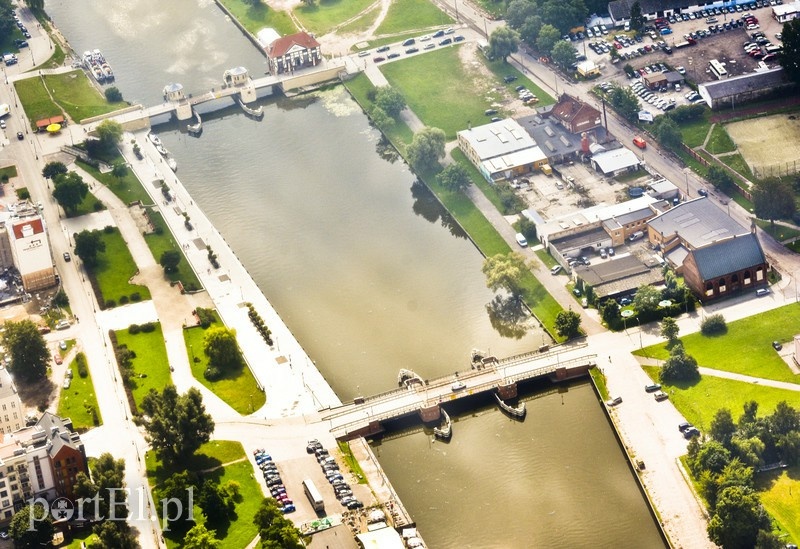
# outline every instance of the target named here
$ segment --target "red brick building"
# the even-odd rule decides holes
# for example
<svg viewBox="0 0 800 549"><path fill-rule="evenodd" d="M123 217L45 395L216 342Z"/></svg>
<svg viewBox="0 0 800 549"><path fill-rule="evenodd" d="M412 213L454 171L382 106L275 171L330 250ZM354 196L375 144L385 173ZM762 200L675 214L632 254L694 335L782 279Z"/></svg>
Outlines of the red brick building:
<svg viewBox="0 0 800 549"><path fill-rule="evenodd" d="M322 58L320 45L314 37L304 32L301 32L275 39L266 49L271 74L279 74L296 70L304 67L315 66L321 62Z"/></svg>
<svg viewBox="0 0 800 549"><path fill-rule="evenodd" d="M602 125L601 113L596 109L581 101L567 94L562 94L550 112L550 116L555 119L570 132L574 134L580 134L594 129Z"/></svg>

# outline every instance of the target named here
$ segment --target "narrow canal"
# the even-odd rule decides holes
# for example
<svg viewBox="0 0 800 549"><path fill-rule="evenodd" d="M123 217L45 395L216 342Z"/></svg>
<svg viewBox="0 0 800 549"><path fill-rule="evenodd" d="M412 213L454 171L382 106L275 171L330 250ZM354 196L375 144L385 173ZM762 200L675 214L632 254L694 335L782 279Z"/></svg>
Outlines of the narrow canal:
<svg viewBox="0 0 800 549"><path fill-rule="evenodd" d="M377 152L380 138L342 87L307 97L268 100L264 120L257 123L232 110L219 117L204 117L204 135L198 140L166 126L158 129L164 143L177 159L180 179L216 225L342 400L394 387L399 368L411 368L426 378L465 368L471 348L479 347L501 356L537 348L545 337L534 329L520 339L503 338L492 325L485 306L493 299L481 271L482 257L402 162L385 160ZM457 547L545 547L597 545L662 546L649 513L590 387L579 383L566 392L534 399L525 423L514 423L492 408L459 418L452 444L433 443L422 431L378 444L379 458L432 548ZM223 71L239 64L263 74L265 60L212 3L206 0L138 1L48 0L46 9L76 51L100 48L114 68L123 96L152 104L160 102L163 85L179 81L191 93L219 85Z"/></svg>

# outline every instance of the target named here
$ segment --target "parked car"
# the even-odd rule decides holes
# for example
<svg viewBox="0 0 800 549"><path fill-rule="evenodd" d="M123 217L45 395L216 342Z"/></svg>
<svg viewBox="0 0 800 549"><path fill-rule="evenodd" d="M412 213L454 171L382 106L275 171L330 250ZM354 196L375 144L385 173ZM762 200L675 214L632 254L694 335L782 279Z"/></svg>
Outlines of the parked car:
<svg viewBox="0 0 800 549"><path fill-rule="evenodd" d="M659 402L665 400L669 398L668 394L662 391L658 391L654 393L654 399Z"/></svg>
<svg viewBox="0 0 800 549"><path fill-rule="evenodd" d="M649 384L645 386L645 391L649 393L660 391L661 387L661 385L657 383L652 383L654 384Z"/></svg>
<svg viewBox="0 0 800 549"><path fill-rule="evenodd" d="M782 348L782 344L778 341L774 341L772 342L772 346L776 351L780 351Z"/></svg>
<svg viewBox="0 0 800 549"><path fill-rule="evenodd" d="M700 435L700 433L698 429L694 427L690 427L684 431L683 434L684 438L688 440L692 438L696 437Z"/></svg>

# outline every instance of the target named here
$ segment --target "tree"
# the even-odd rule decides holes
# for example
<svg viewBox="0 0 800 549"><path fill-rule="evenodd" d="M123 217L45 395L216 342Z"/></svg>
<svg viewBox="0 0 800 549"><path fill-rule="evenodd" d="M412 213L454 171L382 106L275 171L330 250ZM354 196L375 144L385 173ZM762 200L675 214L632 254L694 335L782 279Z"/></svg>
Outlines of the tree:
<svg viewBox="0 0 800 549"><path fill-rule="evenodd" d="M100 539L99 543L93 542L88 545L89 549L138 549L140 546L136 536L132 531L128 523L124 521L112 520L107 520L94 526L92 530L95 535Z"/></svg>
<svg viewBox="0 0 800 549"><path fill-rule="evenodd" d="M61 162L53 161L46 164L42 171L42 176L47 179L52 179L59 175L68 173L67 167Z"/></svg>
<svg viewBox="0 0 800 549"><path fill-rule="evenodd" d="M600 310L601 316L604 322L610 327L617 323L621 317L621 311L618 303L612 299L608 299L601 303Z"/></svg>
<svg viewBox="0 0 800 549"><path fill-rule="evenodd" d="M699 449L696 456L691 464L693 472L698 475L700 471L708 471L716 475L720 474L731 461L731 454L721 443L711 440L703 444Z"/></svg>
<svg viewBox="0 0 800 549"><path fill-rule="evenodd" d="M463 192L470 186L471 182L469 174L462 164L454 163L445 167L437 176L437 182L448 190L456 192Z"/></svg>
<svg viewBox="0 0 800 549"><path fill-rule="evenodd" d="M184 471L179 473L175 473L166 479L154 490L157 497L157 504L159 515L168 517L169 528L172 528L173 523L177 523L188 521L188 514L191 510L190 499L190 495L194 489L189 472ZM166 503L169 512L165 515L164 504ZM181 512L177 513L178 508ZM181 506L176 509L177 505Z"/></svg>
<svg viewBox="0 0 800 549"><path fill-rule="evenodd" d="M720 408L715 414L711 422L709 433L712 438L720 443L727 449L731 450L731 442L736 430L736 425L733 420L730 410L726 408Z"/></svg>
<svg viewBox="0 0 800 549"><path fill-rule="evenodd" d="M494 291L502 289L515 296L518 297L521 292L521 281L523 276L530 268L526 265L525 258L517 252L511 252L507 254L496 254L485 259L483 264L482 271L486 276L487 280L487 286Z"/></svg>
<svg viewBox="0 0 800 549"><path fill-rule="evenodd" d="M795 466L800 464L800 431L795 430L786 434L778 436L776 442L776 449L782 461L789 466Z"/></svg>
<svg viewBox="0 0 800 549"><path fill-rule="evenodd" d="M505 64L508 56L518 51L520 38L518 33L513 29L506 27L499 27L489 36L489 54L496 59L502 59Z"/></svg>
<svg viewBox="0 0 800 549"><path fill-rule="evenodd" d="M420 170L433 170L439 166L439 159L444 157L446 137L444 131L438 128L427 127L414 135L412 142L407 148L406 152L409 160L413 167Z"/></svg>
<svg viewBox="0 0 800 549"><path fill-rule="evenodd" d="M121 102L123 99L122 93L120 91L117 87L111 86L113 87L106 88L104 93L106 98L108 102Z"/></svg>
<svg viewBox="0 0 800 549"><path fill-rule="evenodd" d="M661 322L661 328L660 332L661 336L665 338L671 346L673 344L678 340L679 331L680 329L675 319L670 317L665 317Z"/></svg>
<svg viewBox="0 0 800 549"><path fill-rule="evenodd" d="M727 332L727 325L724 316L721 314L716 314L705 317L701 324L701 334L708 336L723 334Z"/></svg>
<svg viewBox="0 0 800 549"><path fill-rule="evenodd" d="M165 250L162 254L159 260L160 265L161 265L166 273L173 273L178 271L178 267L181 260L181 254L176 250Z"/></svg>
<svg viewBox="0 0 800 549"><path fill-rule="evenodd" d="M664 116L662 116L657 118L656 124L654 125L653 132L660 143L673 150L678 150L683 142L682 134L676 123L671 118Z"/></svg>
<svg viewBox="0 0 800 549"><path fill-rule="evenodd" d="M564 311L562 310L557 314L555 322L555 327L558 334L563 337L570 339L580 334L580 329L581 319L580 314L572 310Z"/></svg>
<svg viewBox="0 0 800 549"><path fill-rule="evenodd" d="M176 388L170 384L159 393L153 389L142 399L140 407L147 418L138 417L137 421L144 426L152 447L159 459L163 462L178 466L185 466L187 461L202 444L209 441L214 429L214 422L210 415L206 413L202 401L202 395L196 388L190 388L184 395L179 395Z"/></svg>
<svg viewBox="0 0 800 549"><path fill-rule="evenodd" d="M555 45L560 39L561 35L558 29L552 25L548 24L544 24L540 30L536 42L536 47L541 54L550 55Z"/></svg>
<svg viewBox="0 0 800 549"><path fill-rule="evenodd" d="M208 358L209 366L217 369L221 372L237 371L243 367L244 361L236 339L236 331L222 326L212 326L206 330L203 341L203 351Z"/></svg>
<svg viewBox="0 0 800 549"><path fill-rule="evenodd" d="M3 343L11 358L9 370L17 380L23 383L32 383L45 379L47 375L47 368L50 355L43 337L39 332L37 325L29 320L23 320L18 322L6 321Z"/></svg>
<svg viewBox="0 0 800 549"><path fill-rule="evenodd" d="M44 0L28 0L26 3L31 10L34 11L40 12L44 10Z"/></svg>
<svg viewBox="0 0 800 549"><path fill-rule="evenodd" d="M126 163L122 160L118 160L113 163L112 170L112 175L119 180L126 176L128 173L128 168Z"/></svg>
<svg viewBox="0 0 800 549"><path fill-rule="evenodd" d="M91 268L97 265L97 257L99 253L104 252L106 248L105 243L102 238L102 233L97 230L90 231L84 230L79 233L74 234L75 247L74 251L87 267Z"/></svg>
<svg viewBox="0 0 800 549"><path fill-rule="evenodd" d="M783 24L781 39L783 48L779 55L779 61L785 72L788 79L796 83L800 83L800 19L793 19Z"/></svg>
<svg viewBox="0 0 800 549"><path fill-rule="evenodd" d="M630 27L637 32L641 30L644 26L645 21L642 12L640 2L637 0L631 5L630 14Z"/></svg>
<svg viewBox="0 0 800 549"><path fill-rule="evenodd" d="M787 401L780 401L777 405L775 411L769 416L768 420L771 432L777 436L787 434L791 432L800 430L800 411L788 405Z"/></svg>
<svg viewBox="0 0 800 549"><path fill-rule="evenodd" d="M540 31L543 25L542 18L538 15L532 15L534 16L527 17L523 25L519 30L521 39L531 46L535 45L537 39Z"/></svg>
<svg viewBox="0 0 800 549"><path fill-rule="evenodd" d="M555 63L563 69L565 70L575 62L576 58L576 51L572 44L563 40L560 40L553 46L551 55L554 63Z"/></svg>
<svg viewBox="0 0 800 549"><path fill-rule="evenodd" d="M706 175L707 180L714 186L725 193L730 193L736 186L733 178L727 170L719 166L711 165Z"/></svg>
<svg viewBox="0 0 800 549"><path fill-rule="evenodd" d="M395 88L388 86L378 87L375 99L375 105L381 108L389 116L396 119L406 106L406 101L400 92Z"/></svg>
<svg viewBox="0 0 800 549"><path fill-rule="evenodd" d="M42 547L50 546L54 533L54 529L50 513L40 504L33 505L25 504L13 517L10 524L9 531L10 536L13 540L16 549L38 549ZM31 520L35 520L33 529L30 528ZM33 518L30 516L33 512Z"/></svg>
<svg viewBox="0 0 800 549"><path fill-rule="evenodd" d="M536 5L528 0L512 0L508 5L505 16L506 23L511 29L519 30L527 19L535 15L536 9Z"/></svg>
<svg viewBox="0 0 800 549"><path fill-rule="evenodd" d="M89 188L80 175L74 172L67 172L69 173L56 175L54 179L54 190L52 194L68 215L74 214L78 206L82 203L88 192Z"/></svg>
<svg viewBox="0 0 800 549"><path fill-rule="evenodd" d="M733 486L725 489L720 492L714 514L709 522L707 530L711 541L719 545L724 549L749 549L755 546L759 530L770 530L769 518L762 506L757 495L746 488L738 486Z"/></svg>
<svg viewBox="0 0 800 549"><path fill-rule="evenodd" d="M788 219L794 214L796 209L793 190L789 182L785 182L778 179L768 179L756 182L752 188L752 194L754 210L757 217L769 220L774 229L774 219Z"/></svg>
<svg viewBox="0 0 800 549"><path fill-rule="evenodd" d="M113 120L106 119L97 126L95 130L98 136L102 149L108 153L113 152L117 144L122 140L123 130L121 124Z"/></svg>
<svg viewBox="0 0 800 549"><path fill-rule="evenodd" d="M630 88L614 87L609 96L609 101L619 114L630 121L634 121L638 119L638 113L640 108L639 101L637 97Z"/></svg>
<svg viewBox="0 0 800 549"><path fill-rule="evenodd" d="M659 373L660 382L691 381L697 381L700 377L696 360L690 355L686 354L682 344L678 343L673 346L670 352L670 356L665 362Z"/></svg>
<svg viewBox="0 0 800 549"><path fill-rule="evenodd" d="M224 488L212 480L208 479L202 486L198 500L199 505L208 522L214 524L223 524L231 518L234 512L235 505L232 499Z"/></svg>
<svg viewBox="0 0 800 549"><path fill-rule="evenodd" d="M651 313L658 309L658 304L662 299L662 295L660 290L650 285L643 285L638 288L632 304L638 313L644 314Z"/></svg>
<svg viewBox="0 0 800 549"><path fill-rule="evenodd" d="M300 546L300 533L291 521L285 518L274 499L270 498L264 498L252 521L258 527L263 549L289 549Z"/></svg>
<svg viewBox="0 0 800 549"><path fill-rule="evenodd" d="M184 537L182 548L185 549L219 549L221 546L221 541L216 538L216 530L207 530L205 525L197 524L188 531Z"/></svg>
<svg viewBox="0 0 800 549"><path fill-rule="evenodd" d="M390 116L382 109L378 106L374 105L370 112L370 116L373 122L378 128L382 129L386 129L390 127L395 123L395 119Z"/></svg>

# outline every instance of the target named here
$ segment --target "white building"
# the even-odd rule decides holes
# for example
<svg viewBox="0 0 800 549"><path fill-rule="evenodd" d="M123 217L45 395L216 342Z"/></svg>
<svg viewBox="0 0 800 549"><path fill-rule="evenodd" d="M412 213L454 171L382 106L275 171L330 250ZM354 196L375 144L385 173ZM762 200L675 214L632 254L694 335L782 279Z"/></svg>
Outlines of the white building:
<svg viewBox="0 0 800 549"><path fill-rule="evenodd" d="M30 215L23 215L27 213L21 208L17 209L18 216L11 218L8 222L9 226L7 231L14 263L20 273L25 291L30 292L56 285L54 267L48 239L43 218L37 213Z"/></svg>
<svg viewBox="0 0 800 549"><path fill-rule="evenodd" d="M21 400L8 370L0 366L0 433L4 433L8 434L18 430L24 427L24 417Z"/></svg>
<svg viewBox="0 0 800 549"><path fill-rule="evenodd" d="M775 20L781 23L787 22L800 16L800 2L796 1L795 2L776 5L772 7L773 15Z"/></svg>
<svg viewBox="0 0 800 549"><path fill-rule="evenodd" d="M505 119L499 121L461 131L457 135L459 147L469 159L489 182L512 178L540 168L547 163L547 158L530 135L519 123L512 119Z"/></svg>

